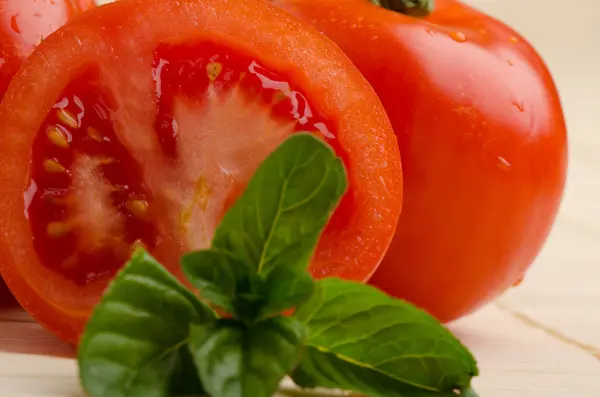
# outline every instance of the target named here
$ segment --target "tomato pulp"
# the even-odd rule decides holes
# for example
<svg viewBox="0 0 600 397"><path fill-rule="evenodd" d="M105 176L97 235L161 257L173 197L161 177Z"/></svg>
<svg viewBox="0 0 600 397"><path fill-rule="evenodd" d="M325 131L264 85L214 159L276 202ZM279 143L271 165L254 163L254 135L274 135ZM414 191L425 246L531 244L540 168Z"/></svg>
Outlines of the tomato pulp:
<svg viewBox="0 0 600 397"><path fill-rule="evenodd" d="M95 7L95 2L91 0L0 0L0 101L11 79L22 63L42 40L65 23L71 18L80 13Z"/></svg>
<svg viewBox="0 0 600 397"><path fill-rule="evenodd" d="M521 280L549 234L562 197L567 168L567 142L565 124L558 94L551 76L541 58L526 40L506 25L456 0L436 0L433 12L420 19L377 6L366 0L273 0L275 4L316 27L340 46L371 84L384 104L399 141L404 177L404 203L396 234L388 253L372 279L373 284L396 296L407 299L425 308L443 321L450 321L473 311ZM381 1L400 11L425 15L430 1Z"/></svg>
<svg viewBox="0 0 600 397"><path fill-rule="evenodd" d="M0 185L3 193L0 223L0 270L17 299L35 318L66 341L76 342L90 311L112 276L129 256L133 245L143 244L176 275L180 276L178 261L183 251L207 247L217 224L259 164L284 138L297 131L310 131L330 143L347 165L350 188L324 233L310 268L315 277L333 275L363 281L373 273L391 240L401 208L402 177L397 142L386 114L374 91L342 52L328 39L261 0L231 3L202 0L117 2L97 8L72 21L42 43L16 75L0 107L1 139Z"/></svg>

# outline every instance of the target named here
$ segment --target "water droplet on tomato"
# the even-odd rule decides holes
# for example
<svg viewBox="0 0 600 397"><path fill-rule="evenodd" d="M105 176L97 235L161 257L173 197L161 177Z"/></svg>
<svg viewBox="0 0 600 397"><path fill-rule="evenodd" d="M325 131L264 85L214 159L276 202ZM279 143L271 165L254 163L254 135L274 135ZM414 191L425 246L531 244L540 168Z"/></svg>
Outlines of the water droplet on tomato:
<svg viewBox="0 0 600 397"><path fill-rule="evenodd" d="M507 60L508 65L513 66L514 66L514 62L511 60Z"/></svg>
<svg viewBox="0 0 600 397"><path fill-rule="evenodd" d="M431 28L427 28L426 31L428 34L433 36L433 34L434 36L436 32Z"/></svg>
<svg viewBox="0 0 600 397"><path fill-rule="evenodd" d="M501 156L497 156L498 163L498 167L501 169L505 170L509 170L511 166L511 163Z"/></svg>
<svg viewBox="0 0 600 397"><path fill-rule="evenodd" d="M510 40L510 42L514 43L518 43L519 41L520 40L516 37L515 36L511 36L509 40Z"/></svg>
<svg viewBox="0 0 600 397"><path fill-rule="evenodd" d="M467 37L466 36L463 32L457 31L455 32L451 32L450 35L453 40L457 42L465 42L467 41Z"/></svg>

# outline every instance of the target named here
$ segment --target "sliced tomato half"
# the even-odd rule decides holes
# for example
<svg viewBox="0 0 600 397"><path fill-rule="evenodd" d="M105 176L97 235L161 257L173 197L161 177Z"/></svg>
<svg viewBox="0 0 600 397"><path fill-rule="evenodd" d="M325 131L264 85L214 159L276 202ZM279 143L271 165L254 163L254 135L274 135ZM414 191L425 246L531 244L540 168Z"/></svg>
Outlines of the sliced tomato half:
<svg viewBox="0 0 600 397"><path fill-rule="evenodd" d="M334 44L314 30L261 1L219 2L207 0L139 0L113 3L84 14L44 40L15 77L0 108L0 190L0 270L17 299L40 322L66 341L76 342L92 308L109 281L128 258L134 245L143 244L177 276L179 257L183 252L208 246L216 225L263 159L289 135L299 131L311 131L327 140L345 161L351 186L324 234L310 269L316 277L333 275L363 281L375 270L391 240L400 211L402 182L399 152L392 128L379 101L367 82Z"/></svg>

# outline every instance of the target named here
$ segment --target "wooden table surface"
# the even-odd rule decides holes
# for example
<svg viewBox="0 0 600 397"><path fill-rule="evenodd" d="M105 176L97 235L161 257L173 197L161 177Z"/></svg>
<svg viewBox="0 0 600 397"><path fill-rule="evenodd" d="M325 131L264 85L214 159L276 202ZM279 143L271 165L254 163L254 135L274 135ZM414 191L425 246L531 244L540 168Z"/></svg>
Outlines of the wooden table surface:
<svg viewBox="0 0 600 397"><path fill-rule="evenodd" d="M546 60L557 81L563 100L570 136L570 168L566 196L555 228L545 248L522 284L485 309L452 325L452 329L474 352L480 362L481 375L474 384L483 397L600 397L600 261L598 248L600 241L600 116L598 93L600 89L600 24L600 2L596 0L580 0L567 8L561 0L470 0L469 2L511 24L532 41ZM0 397L83 397L77 382L75 361L53 356L72 356L72 349L52 337L17 307L11 304L0 307L0 352L0 393Z"/></svg>

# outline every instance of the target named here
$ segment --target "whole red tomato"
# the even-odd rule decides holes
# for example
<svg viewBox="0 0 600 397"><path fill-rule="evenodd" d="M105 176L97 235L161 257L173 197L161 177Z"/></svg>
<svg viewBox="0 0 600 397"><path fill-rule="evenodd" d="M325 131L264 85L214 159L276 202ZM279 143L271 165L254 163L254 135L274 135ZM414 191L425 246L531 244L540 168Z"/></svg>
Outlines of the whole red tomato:
<svg viewBox="0 0 600 397"><path fill-rule="evenodd" d="M520 280L546 240L559 206L565 181L567 161L567 143L565 125L558 94L550 74L540 57L526 40L506 25L455 0L436 0L434 10L427 16L431 3L424 1L381 0L383 7L364 0L274 0L276 4L303 20L314 25L340 46L374 87L384 105L399 139L405 181L403 210L392 246L372 280L373 284L396 296L408 299L427 309L443 321L450 321L468 313L492 299Z"/></svg>
<svg viewBox="0 0 600 397"><path fill-rule="evenodd" d="M71 18L79 13L95 7L95 0L0 0L0 98L1 100L12 77L17 71L23 61L28 57L43 38L47 37Z"/></svg>

